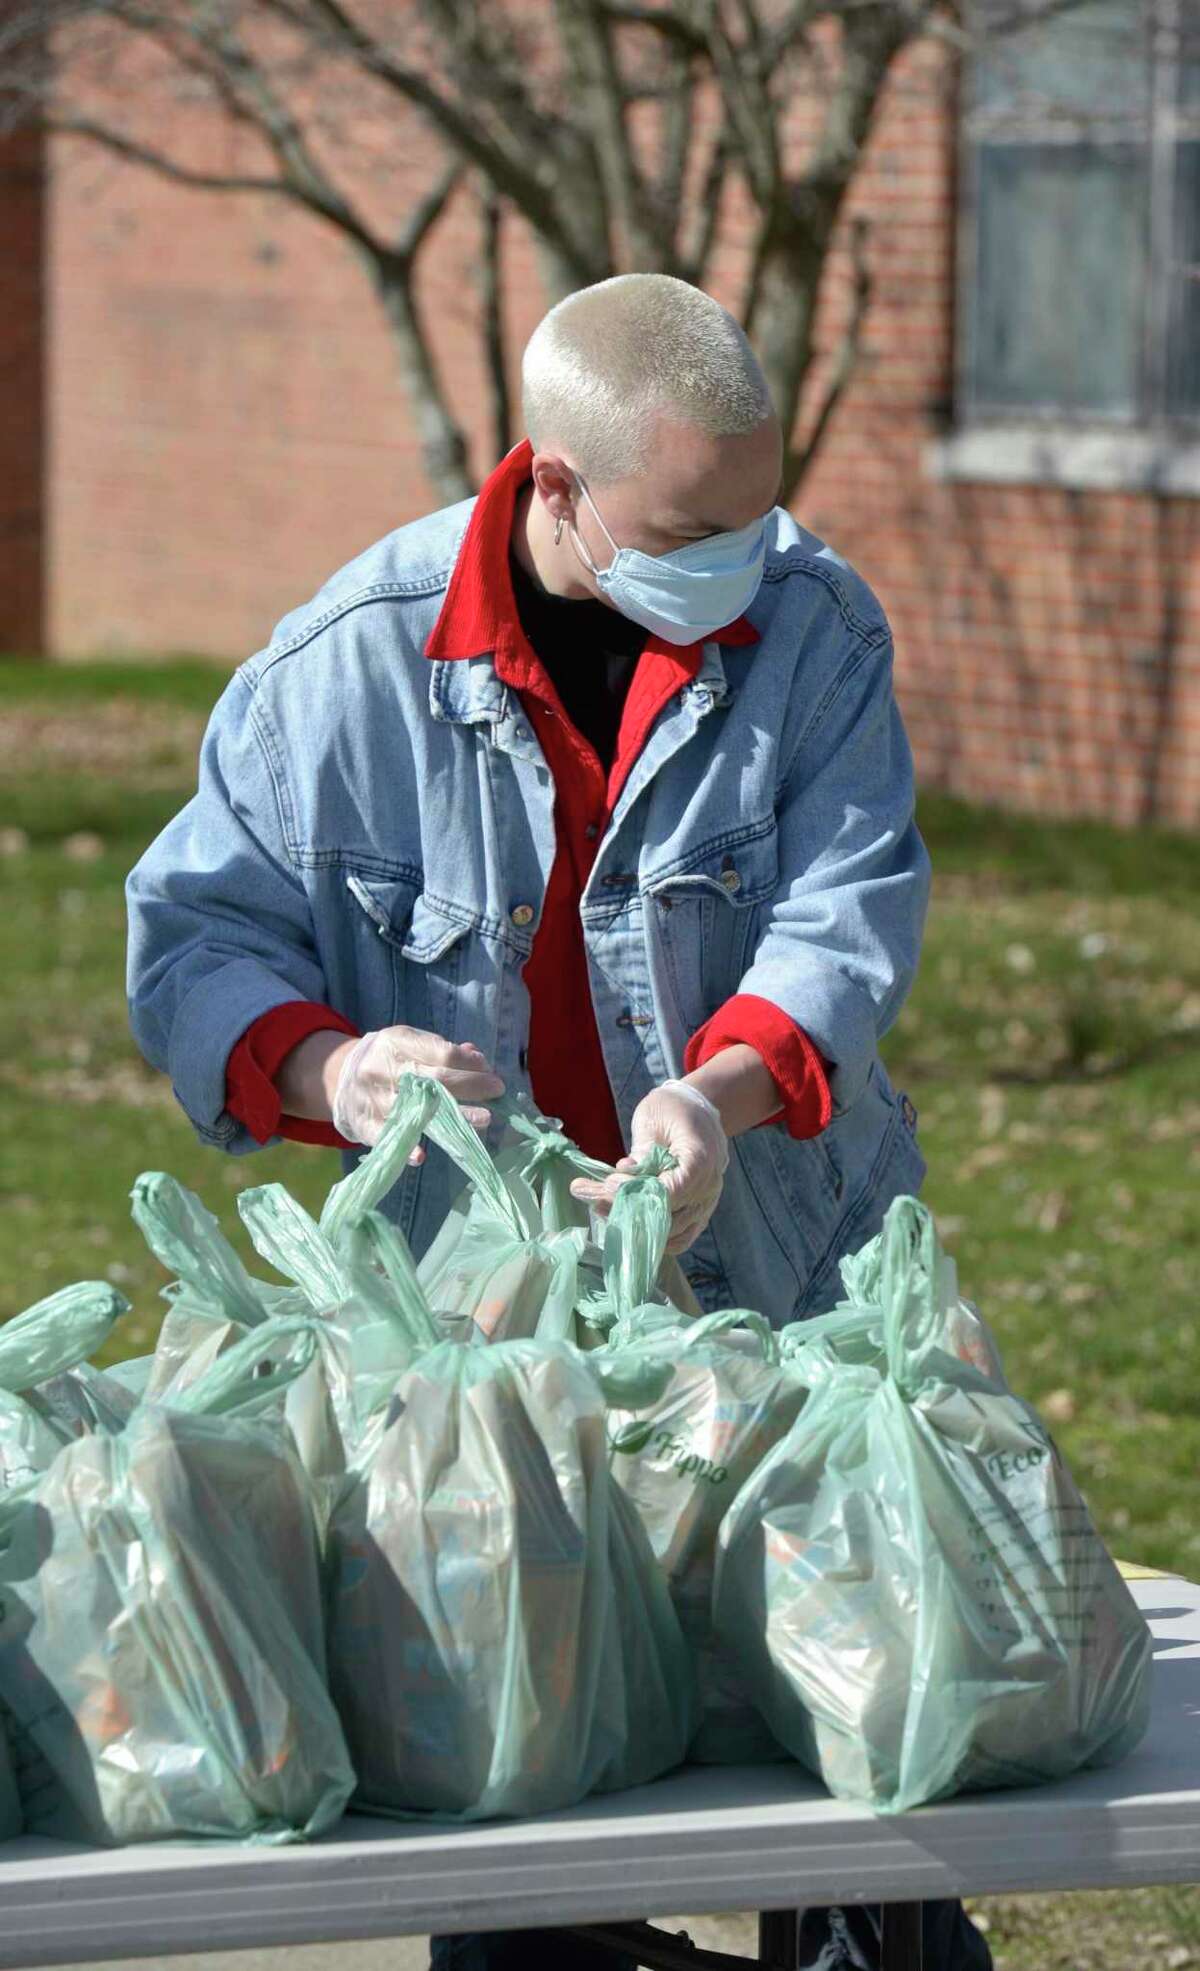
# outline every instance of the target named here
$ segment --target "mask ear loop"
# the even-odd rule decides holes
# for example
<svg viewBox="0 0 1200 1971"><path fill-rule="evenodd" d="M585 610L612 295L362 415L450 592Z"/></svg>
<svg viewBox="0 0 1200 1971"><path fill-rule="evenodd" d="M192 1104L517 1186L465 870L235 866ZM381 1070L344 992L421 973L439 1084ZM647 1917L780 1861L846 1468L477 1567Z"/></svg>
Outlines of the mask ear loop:
<svg viewBox="0 0 1200 1971"><path fill-rule="evenodd" d="M597 508L587 485L580 474L576 470L574 476L596 519L613 553L614 563L622 550L613 538ZM597 579L603 572L595 564L588 549L586 561L578 549L581 538L576 527L572 524L571 534L572 542L581 561Z"/></svg>

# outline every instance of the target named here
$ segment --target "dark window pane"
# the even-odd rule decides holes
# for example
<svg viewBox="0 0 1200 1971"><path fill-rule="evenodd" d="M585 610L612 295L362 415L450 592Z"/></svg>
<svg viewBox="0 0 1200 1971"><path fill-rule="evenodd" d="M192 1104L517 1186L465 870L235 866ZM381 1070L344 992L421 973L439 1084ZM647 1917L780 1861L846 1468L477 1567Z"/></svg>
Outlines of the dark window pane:
<svg viewBox="0 0 1200 1971"><path fill-rule="evenodd" d="M1171 326L1167 371L1168 408L1178 412L1200 414L1200 143L1188 142L1177 147L1173 218L1175 242L1170 314Z"/></svg>
<svg viewBox="0 0 1200 1971"><path fill-rule="evenodd" d="M1087 0L1036 26L999 33L995 24L1017 13L1016 0L987 0L976 29L982 36L982 54L976 66L978 103L990 109L1014 107L1139 112L1148 102L1148 58L1146 0Z"/></svg>
<svg viewBox="0 0 1200 1971"><path fill-rule="evenodd" d="M975 319L971 394L976 404L1131 413L1137 405L1145 227L1143 152L1139 148L985 143L980 146Z"/></svg>

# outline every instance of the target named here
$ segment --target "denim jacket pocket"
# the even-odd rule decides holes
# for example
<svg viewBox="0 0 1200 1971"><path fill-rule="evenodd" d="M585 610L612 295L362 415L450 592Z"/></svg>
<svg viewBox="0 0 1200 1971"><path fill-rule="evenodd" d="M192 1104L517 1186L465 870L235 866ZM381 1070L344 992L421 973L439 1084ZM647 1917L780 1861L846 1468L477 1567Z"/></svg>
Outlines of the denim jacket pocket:
<svg viewBox="0 0 1200 1971"><path fill-rule="evenodd" d="M916 1112L908 1095L895 1089L880 1058L873 1061L866 1088L858 1101L815 1140L827 1139L831 1163L843 1173L842 1196L845 1205L809 1284L803 1311L820 1311L836 1292L841 1255L856 1251L878 1232L887 1206L898 1195L919 1193L928 1165L916 1135Z"/></svg>
<svg viewBox="0 0 1200 1971"><path fill-rule="evenodd" d="M389 1024L405 1024L455 1041L460 1017L459 988L465 942L473 927L468 913L457 913L425 894L417 877L382 878L349 872L346 876L346 888L375 931L390 978L392 1012Z"/></svg>
<svg viewBox="0 0 1200 1971"><path fill-rule="evenodd" d="M748 827L717 836L690 855L684 864L647 880L644 893L648 935L659 949L662 976L687 1034L695 1032L736 990L749 965L779 883L778 832L774 814Z"/></svg>

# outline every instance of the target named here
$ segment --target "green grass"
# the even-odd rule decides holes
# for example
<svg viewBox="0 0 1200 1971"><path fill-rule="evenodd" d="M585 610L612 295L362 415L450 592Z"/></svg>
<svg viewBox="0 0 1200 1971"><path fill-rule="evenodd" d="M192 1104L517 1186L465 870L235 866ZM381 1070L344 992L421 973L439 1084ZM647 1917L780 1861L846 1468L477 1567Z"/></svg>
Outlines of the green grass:
<svg viewBox="0 0 1200 1971"><path fill-rule="evenodd" d="M1200 912L1200 857L1190 836L1012 816L925 794L918 816L934 861L934 891L918 982L882 1049L891 1073L916 1104L930 1170L924 1194L959 1265L961 1284L999 1333L1012 1383L1045 1409L1112 1546L1125 1556L1195 1574L1200 1566L1200 1349L1194 1305L1200 1258ZM228 671L192 660L178 664L0 665L0 715L32 718L30 745L0 771L3 829L24 831L15 851L0 858L0 895L10 952L0 1002L0 1057L7 1126L0 1140L0 1316L77 1277L113 1277L135 1302L113 1352L150 1347L161 1311L162 1274L128 1219L128 1189L141 1169L165 1168L205 1196L249 1255L232 1203L237 1188L279 1177L313 1205L338 1172L333 1154L286 1145L248 1159L223 1157L199 1144L162 1079L142 1064L127 1034L122 879L143 845L191 792L201 719ZM102 771L57 760L66 728L110 733ZM136 762L114 763L123 720L141 718Z"/></svg>

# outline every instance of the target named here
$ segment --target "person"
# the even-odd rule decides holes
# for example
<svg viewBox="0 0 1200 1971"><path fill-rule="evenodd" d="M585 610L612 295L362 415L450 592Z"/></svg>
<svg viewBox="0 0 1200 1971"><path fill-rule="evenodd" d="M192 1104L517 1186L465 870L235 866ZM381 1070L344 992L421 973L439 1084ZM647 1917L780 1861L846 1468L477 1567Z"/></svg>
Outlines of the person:
<svg viewBox="0 0 1200 1971"><path fill-rule="evenodd" d="M411 1066L439 1078L490 1143L503 1127L488 1102L520 1088L612 1173L572 1185L603 1219L620 1184L654 1143L672 1150L670 1243L702 1309L750 1305L780 1325L837 1301L840 1257L875 1234L893 1196L917 1191L926 1172L912 1102L892 1085L877 1048L912 987L927 910L931 862L915 823L912 755L893 690L891 633L879 601L848 563L780 507L783 435L762 370L740 325L712 296L668 275L630 273L572 292L540 321L522 355L523 437L488 475L478 495L399 526L331 575L234 674L215 707L200 752L198 791L144 853L127 880L131 1028L204 1142L238 1155L283 1137L339 1147L347 1169L378 1136L399 1074ZM448 1158L419 1149L383 1206L421 1256L446 1215L459 1182ZM559 1962L552 1935L434 1940L435 1965ZM818 1923L822 1971L858 1966L851 1929L838 1911ZM990 1961L958 1905L955 1967Z"/></svg>

